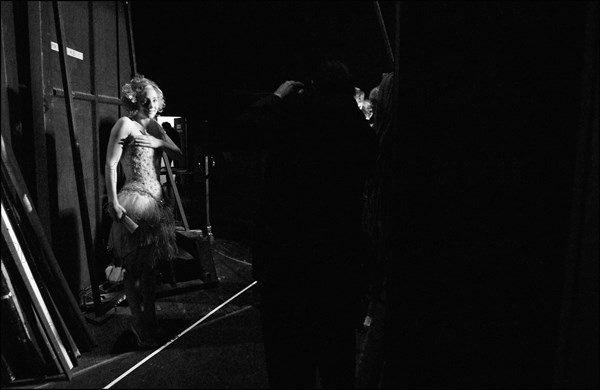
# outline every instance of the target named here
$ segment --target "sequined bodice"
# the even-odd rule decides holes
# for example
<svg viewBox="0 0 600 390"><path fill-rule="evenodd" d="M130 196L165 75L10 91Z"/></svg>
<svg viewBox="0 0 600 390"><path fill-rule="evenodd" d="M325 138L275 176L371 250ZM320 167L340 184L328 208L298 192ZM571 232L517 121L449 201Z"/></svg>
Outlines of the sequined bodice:
<svg viewBox="0 0 600 390"><path fill-rule="evenodd" d="M162 199L162 189L159 180L159 176L157 170L159 163L160 156L155 153L155 149L147 147L142 147L131 144L124 147L121 159L121 166L125 175L126 179L123 189L134 190L140 192L145 192L150 194L157 199Z"/></svg>

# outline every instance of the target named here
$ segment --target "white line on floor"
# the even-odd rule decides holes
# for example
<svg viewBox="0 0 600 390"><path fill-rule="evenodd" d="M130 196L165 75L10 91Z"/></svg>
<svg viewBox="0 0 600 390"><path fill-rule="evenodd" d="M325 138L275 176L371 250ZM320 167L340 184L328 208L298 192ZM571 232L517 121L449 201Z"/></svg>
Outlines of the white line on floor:
<svg viewBox="0 0 600 390"><path fill-rule="evenodd" d="M161 351L167 347L182 336L190 331L195 327L213 314L221 308L227 304L253 286L258 282L256 280L250 284L207 314L164 345L153 352L117 378L102 389L108 389L135 370Z"/></svg>

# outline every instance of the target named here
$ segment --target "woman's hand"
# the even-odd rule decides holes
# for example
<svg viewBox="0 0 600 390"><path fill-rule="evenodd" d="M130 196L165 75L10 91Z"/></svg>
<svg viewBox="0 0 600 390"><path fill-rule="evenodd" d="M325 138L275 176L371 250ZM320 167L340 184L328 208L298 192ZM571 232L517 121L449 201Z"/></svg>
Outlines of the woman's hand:
<svg viewBox="0 0 600 390"><path fill-rule="evenodd" d="M154 149L160 148L164 145L163 144L162 140L156 138L150 135L138 135L134 136L134 144L138 146L145 147L153 148Z"/></svg>
<svg viewBox="0 0 600 390"><path fill-rule="evenodd" d="M126 213L126 210L117 202L113 202L109 202L107 209L112 219L119 222Z"/></svg>
<svg viewBox="0 0 600 390"><path fill-rule="evenodd" d="M300 94L303 93L304 84L298 81L288 80L281 84L274 93L277 96L282 99L291 94L296 93Z"/></svg>
<svg viewBox="0 0 600 390"><path fill-rule="evenodd" d="M172 159L181 161L183 154L180 149L169 137L164 129L155 119L148 122L146 129L148 133L148 137L153 138L150 142L156 141L157 146L148 146L153 148L159 147L163 149L163 151L167 153L168 157Z"/></svg>

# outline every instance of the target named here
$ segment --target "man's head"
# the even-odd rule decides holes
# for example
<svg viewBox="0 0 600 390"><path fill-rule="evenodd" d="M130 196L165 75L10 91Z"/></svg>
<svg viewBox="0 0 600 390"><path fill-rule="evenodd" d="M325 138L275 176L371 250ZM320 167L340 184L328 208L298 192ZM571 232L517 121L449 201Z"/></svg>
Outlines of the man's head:
<svg viewBox="0 0 600 390"><path fill-rule="evenodd" d="M323 62L319 65L315 73L313 80L315 88L325 94L340 94L353 96L354 92L354 87L353 76L347 66L343 62L335 60L331 60Z"/></svg>

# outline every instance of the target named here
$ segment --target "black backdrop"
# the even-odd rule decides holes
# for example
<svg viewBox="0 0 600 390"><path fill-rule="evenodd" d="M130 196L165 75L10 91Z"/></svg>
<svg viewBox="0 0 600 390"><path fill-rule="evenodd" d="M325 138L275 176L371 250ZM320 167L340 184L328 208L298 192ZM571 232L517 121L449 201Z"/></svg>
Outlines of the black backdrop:
<svg viewBox="0 0 600 390"><path fill-rule="evenodd" d="M300 79L306 76L307 68L320 58L333 57L345 60L353 70L359 87L367 93L378 84L385 67L383 46L372 2L312 2L276 1L268 2L246 1L158 2L132 1L132 13L138 70L156 81L163 87L168 100L164 115L185 115L192 124L201 117L213 120L224 114L224 98L241 91L274 91L281 82L291 78ZM393 3L383 2L382 6L390 33L393 34Z"/></svg>
<svg viewBox="0 0 600 390"><path fill-rule="evenodd" d="M397 244L388 276L392 325L397 330L387 358L398 357L398 366L391 363L388 382L437 387L449 386L546 387L551 386L559 332L559 318L568 253L568 241L575 168L576 152L582 109L591 95L582 97L586 43L585 2L405 2L402 6L400 57L401 65L400 143L394 167L396 204L388 210L395 224L390 228ZM132 2L138 69L163 86L168 100L166 113L187 116L191 129L201 116L217 122L220 116L240 108L232 97L236 90L273 91L283 79L302 77L307 65L324 56L346 59L358 77L357 86L368 92L387 69L372 2L252 2L147 3ZM389 34L393 38L393 2L381 2ZM589 336L597 329L597 315L583 327ZM596 294L587 303L597 302L597 275L590 281ZM598 382L590 370L581 381ZM572 361L588 361L581 354ZM585 232L591 240L594 226ZM597 237L591 241L597 253Z"/></svg>

